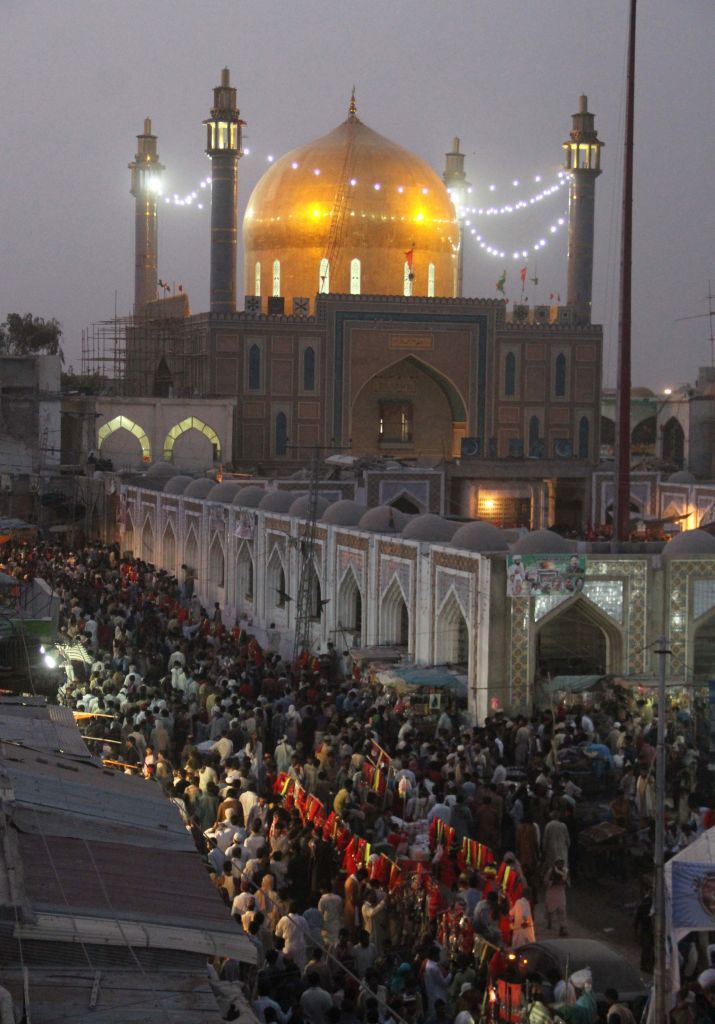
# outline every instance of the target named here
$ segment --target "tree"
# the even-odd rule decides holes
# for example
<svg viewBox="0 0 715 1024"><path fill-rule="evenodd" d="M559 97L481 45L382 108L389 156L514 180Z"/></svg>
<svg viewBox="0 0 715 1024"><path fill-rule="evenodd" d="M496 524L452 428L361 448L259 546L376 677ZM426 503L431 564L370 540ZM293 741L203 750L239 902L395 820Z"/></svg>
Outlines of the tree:
<svg viewBox="0 0 715 1024"><path fill-rule="evenodd" d="M62 334L61 324L54 318L46 320L40 317L34 317L29 313L24 314L10 313L0 327L0 353L10 355L59 355L62 362L64 362L64 356L60 342Z"/></svg>

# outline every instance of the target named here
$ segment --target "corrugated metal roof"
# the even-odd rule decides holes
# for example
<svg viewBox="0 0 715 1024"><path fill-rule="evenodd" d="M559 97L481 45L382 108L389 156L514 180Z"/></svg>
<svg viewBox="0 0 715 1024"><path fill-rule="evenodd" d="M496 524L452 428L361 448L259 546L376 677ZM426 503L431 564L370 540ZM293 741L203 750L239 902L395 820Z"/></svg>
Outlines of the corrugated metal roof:
<svg viewBox="0 0 715 1024"><path fill-rule="evenodd" d="M38 831L34 813L26 813L27 809L38 814L44 828L59 835L78 835L107 839L119 843L195 852L195 846L176 809L166 797L158 784L105 768L97 761L35 751L26 747L0 742L0 768L13 788L18 826L31 831Z"/></svg>
<svg viewBox="0 0 715 1024"><path fill-rule="evenodd" d="M19 835L19 846L24 872L24 887L31 904L36 911L94 915L181 926L190 923L192 927L205 929L218 928L235 933L236 928L220 896L209 880L206 869L195 850L185 853L160 849L128 848L118 845L52 836Z"/></svg>
<svg viewBox="0 0 715 1024"><path fill-rule="evenodd" d="M27 698L4 699L0 697L0 741L16 742L24 744L34 749L49 752L61 751L79 757L91 758L90 753L77 728L72 711L68 708L56 706L42 706L35 697L30 704Z"/></svg>
<svg viewBox="0 0 715 1024"><path fill-rule="evenodd" d="M30 1007L33 1024L85 1024L89 1019L94 1024L220 1024L222 1019L208 980L199 974L168 977L160 973L120 972L96 972L92 970L36 970L30 967ZM23 979L20 971L3 972L3 983L9 990L18 1006L22 1005ZM96 1005L89 1009L96 982Z"/></svg>

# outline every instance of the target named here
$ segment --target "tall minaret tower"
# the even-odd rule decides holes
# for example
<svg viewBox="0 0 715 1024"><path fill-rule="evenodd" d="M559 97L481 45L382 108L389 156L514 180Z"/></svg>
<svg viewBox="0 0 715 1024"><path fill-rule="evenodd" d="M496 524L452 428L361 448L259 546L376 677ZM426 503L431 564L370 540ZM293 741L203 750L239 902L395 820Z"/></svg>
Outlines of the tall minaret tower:
<svg viewBox="0 0 715 1024"><path fill-rule="evenodd" d="M158 160L156 136L152 134L151 119L145 118L143 134L137 136L137 151L134 161L128 165L131 172L130 192L135 198L135 274L134 315L138 317L144 314L147 303L156 299L157 286L158 231L157 214L158 199L162 189L162 175L164 168Z"/></svg>
<svg viewBox="0 0 715 1024"><path fill-rule="evenodd" d="M577 322L590 324L592 288L595 192L595 181L600 172L600 152L604 144L598 138L594 126L594 114L588 111L587 96L581 95L579 103L579 112L572 115L572 127L569 140L563 144L566 156L565 168L569 176L568 282L567 304L574 309Z"/></svg>
<svg viewBox="0 0 715 1024"><path fill-rule="evenodd" d="M237 175L238 161L242 154L242 128L245 123L240 118L236 102L236 89L230 85L230 73L228 67L221 71L221 84L214 88L214 99L210 118L203 122L207 128L207 143L206 152L212 162L210 288L210 312L215 313L227 313L236 311L237 217Z"/></svg>
<svg viewBox="0 0 715 1024"><path fill-rule="evenodd" d="M460 139L455 136L451 152L445 153L445 169L443 173L443 180L449 192L456 211L457 220L459 225L459 246L454 294L460 298L463 294L463 273L464 231L466 216L467 195L472 186L466 181L466 174L464 168L465 155L460 152Z"/></svg>

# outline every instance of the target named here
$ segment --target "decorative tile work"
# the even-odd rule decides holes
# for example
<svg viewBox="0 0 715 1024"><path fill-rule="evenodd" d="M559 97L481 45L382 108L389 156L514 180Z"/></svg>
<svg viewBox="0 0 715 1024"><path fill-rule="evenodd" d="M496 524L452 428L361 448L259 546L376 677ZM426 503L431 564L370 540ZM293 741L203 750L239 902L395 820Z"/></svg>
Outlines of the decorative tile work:
<svg viewBox="0 0 715 1024"><path fill-rule="evenodd" d="M404 544L380 541L378 545L378 555L395 555L403 559L415 560L417 556L417 551L414 547Z"/></svg>
<svg viewBox="0 0 715 1024"><path fill-rule="evenodd" d="M467 576L443 569L437 569L436 574L435 605L434 603L435 616L442 608L450 593L454 592L457 601L467 623L472 622L472 595L474 579Z"/></svg>
<svg viewBox="0 0 715 1024"><path fill-rule="evenodd" d="M693 618L697 619L715 606L715 578L708 579L698 579L694 581L693 588Z"/></svg>
<svg viewBox="0 0 715 1024"><path fill-rule="evenodd" d="M410 605L412 567L411 563L402 559L388 557L380 560L379 567L379 592L382 598L392 582L393 578L397 578L409 608Z"/></svg>
<svg viewBox="0 0 715 1024"><path fill-rule="evenodd" d="M617 601L611 604L611 611L594 598L598 593L602 599L607 590L594 585L621 582L623 596L622 605L624 621L619 622L625 633L626 673L630 675L643 674L647 669L646 599L647 595L647 559L598 559L587 558L585 592L588 597L588 587L592 583L590 600L616 621ZM530 653L535 646L536 624L558 601L546 608L545 598L533 599L527 597L511 599L511 700L514 705L520 706L528 703L534 670Z"/></svg>
<svg viewBox="0 0 715 1024"><path fill-rule="evenodd" d="M346 533L338 533L336 536L336 545L339 547L351 548L356 550L367 551L369 544L368 538Z"/></svg>
<svg viewBox="0 0 715 1024"><path fill-rule="evenodd" d="M696 588L698 581L712 583L712 560L703 558L693 559L684 559L672 558L669 564L670 588L669 641L672 671L674 675L687 671L688 657L688 633L691 620L697 617L697 593ZM702 588L700 592L700 601L709 592L709 588Z"/></svg>
<svg viewBox="0 0 715 1024"><path fill-rule="evenodd" d="M276 519L267 517L265 520L265 527L266 531L271 531L286 534L290 533L291 527L291 519Z"/></svg>
<svg viewBox="0 0 715 1024"><path fill-rule="evenodd" d="M349 568L352 568L361 588L365 585L365 553L348 548L340 547L337 552L338 576L339 584L343 580Z"/></svg>

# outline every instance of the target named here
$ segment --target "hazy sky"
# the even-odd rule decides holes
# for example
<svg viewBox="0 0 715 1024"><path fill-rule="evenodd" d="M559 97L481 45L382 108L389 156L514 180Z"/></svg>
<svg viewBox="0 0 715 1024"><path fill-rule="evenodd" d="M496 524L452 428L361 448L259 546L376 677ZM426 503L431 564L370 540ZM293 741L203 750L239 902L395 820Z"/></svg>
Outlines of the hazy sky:
<svg viewBox="0 0 715 1024"><path fill-rule="evenodd" d="M555 180L579 94L587 93L605 149L597 188L594 320L604 323L606 381L614 379L618 307L619 233L628 0L203 0L0 0L0 314L29 311L61 320L69 362L79 366L81 328L113 314L115 290L119 312L130 312L133 296L133 211L128 169L145 116L152 116L169 193L188 194L209 172L203 124L222 65L231 67L251 153L239 163L241 211L270 154L277 155L326 132L344 119L353 82L361 120L431 162L441 172L453 135L461 136L476 205L501 205L525 198ZM696 377L697 367L711 362L707 318L674 324L676 317L707 313L708 278L715 284L713 73L715 14L712 0L640 0L637 60L634 300L634 382L657 388ZM567 207L564 189L521 214L474 220L483 239L508 253L505 260L485 255L471 236L466 245L465 294L494 297L496 280L506 266L508 297L519 299L518 269L511 252L551 239L528 269L540 282L528 295L532 303L566 291L566 234L548 232ZM185 286L195 313L208 308L209 211L161 204L159 276Z"/></svg>

